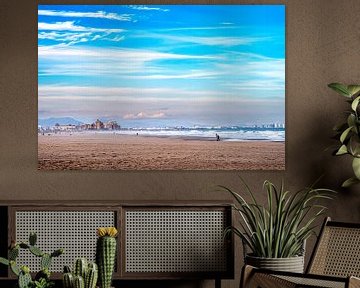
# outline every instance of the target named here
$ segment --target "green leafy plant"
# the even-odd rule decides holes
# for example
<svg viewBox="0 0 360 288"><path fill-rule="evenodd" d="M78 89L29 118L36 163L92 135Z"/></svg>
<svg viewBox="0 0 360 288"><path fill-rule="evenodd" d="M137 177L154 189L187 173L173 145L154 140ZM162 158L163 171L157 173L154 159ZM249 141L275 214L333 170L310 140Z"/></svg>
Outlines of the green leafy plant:
<svg viewBox="0 0 360 288"><path fill-rule="evenodd" d="M53 257L57 257L63 254L63 249L58 249L51 253L51 254L43 252L41 249L36 246L37 239L37 235L34 233L30 233L29 239L29 243L19 242L20 243L12 242L8 252L8 259L0 257L0 263L5 265L10 266L11 271L18 277L18 288L51 288L54 284L50 279L51 274L49 270ZM16 262L20 249L28 250L31 253L41 259L40 262L41 269L35 276L34 281L31 276L29 267L25 265L19 266Z"/></svg>
<svg viewBox="0 0 360 288"><path fill-rule="evenodd" d="M340 140L339 147L334 151L334 155L338 156L347 154L353 156L352 165L353 170L354 174L354 177L352 177L343 182L342 187L348 187L352 185L360 183L360 110L359 106L360 98L360 85L346 85L339 83L332 83L327 86L339 94L347 98L347 101L350 105L350 110L346 112L347 117L346 122L340 124L334 127L334 129L337 133L336 137Z"/></svg>
<svg viewBox="0 0 360 288"><path fill-rule="evenodd" d="M40 278L42 279L38 279L40 280L38 281L35 280L33 283L33 287L36 288L50 288L54 286L54 282L50 282L44 278Z"/></svg>
<svg viewBox="0 0 360 288"><path fill-rule="evenodd" d="M250 196L251 202L246 201L240 194L224 186L220 186L221 189L230 193L237 202L232 206L240 214L239 228L233 226L226 229L225 234L232 232L243 240L243 243L249 247L252 252L252 256L258 257L275 258L286 258L301 255L304 243L314 231L316 226L315 221L318 217L324 214L326 207L317 203L320 199L332 199L331 195L335 192L328 189L323 189L305 188L293 194L284 190L283 182L279 190L271 182L266 180L263 185L267 195L267 205L263 206L257 201L248 185L242 180L244 184L246 193Z"/></svg>

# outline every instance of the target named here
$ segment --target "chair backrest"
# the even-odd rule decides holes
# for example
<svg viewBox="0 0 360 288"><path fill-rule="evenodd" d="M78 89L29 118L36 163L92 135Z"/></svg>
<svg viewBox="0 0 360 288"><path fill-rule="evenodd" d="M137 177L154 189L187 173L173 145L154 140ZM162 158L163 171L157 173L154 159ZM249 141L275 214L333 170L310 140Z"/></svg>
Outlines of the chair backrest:
<svg viewBox="0 0 360 288"><path fill-rule="evenodd" d="M360 277L360 223L351 223L333 222L330 218L326 218L321 230L321 232L310 260L307 272L313 274L335 276L353 276Z"/></svg>

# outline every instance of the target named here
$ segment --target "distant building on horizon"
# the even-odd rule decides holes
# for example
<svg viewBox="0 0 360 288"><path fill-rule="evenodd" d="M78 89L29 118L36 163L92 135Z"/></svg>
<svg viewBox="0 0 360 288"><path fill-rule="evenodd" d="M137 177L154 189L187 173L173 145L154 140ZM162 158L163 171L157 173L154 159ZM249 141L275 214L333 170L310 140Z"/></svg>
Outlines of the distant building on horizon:
<svg viewBox="0 0 360 288"><path fill-rule="evenodd" d="M61 124L57 123L53 126L44 127L42 126L38 126L38 133L45 133L52 132L56 133L61 132L77 132L86 131L97 130L99 131L104 130L102 131L109 130L120 130L121 126L115 120L111 120L104 123L99 119L98 118L95 122L76 125L72 124Z"/></svg>

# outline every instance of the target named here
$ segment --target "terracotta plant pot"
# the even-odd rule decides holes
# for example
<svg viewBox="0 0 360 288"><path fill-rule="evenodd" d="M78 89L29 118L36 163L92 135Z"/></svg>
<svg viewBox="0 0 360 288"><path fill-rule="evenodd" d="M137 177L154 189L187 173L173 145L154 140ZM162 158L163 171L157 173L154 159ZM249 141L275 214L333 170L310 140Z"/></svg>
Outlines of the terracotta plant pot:
<svg viewBox="0 0 360 288"><path fill-rule="evenodd" d="M245 259L245 263L252 266L264 269L279 271L293 272L302 273L304 272L304 256L298 256L286 258L267 258L257 257L249 255L246 255Z"/></svg>

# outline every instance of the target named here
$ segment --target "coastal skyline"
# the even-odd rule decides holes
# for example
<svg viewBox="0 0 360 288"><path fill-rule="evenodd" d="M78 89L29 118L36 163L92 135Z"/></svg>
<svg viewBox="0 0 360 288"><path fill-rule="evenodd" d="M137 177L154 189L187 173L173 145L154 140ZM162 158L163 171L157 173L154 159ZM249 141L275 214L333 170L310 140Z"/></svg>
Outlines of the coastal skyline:
<svg viewBox="0 0 360 288"><path fill-rule="evenodd" d="M266 123L285 123L285 5L94 5L38 5L38 49L39 63L38 67L39 119L55 117L71 117L85 123L100 119L116 120L122 127L209 126L259 125Z"/></svg>

